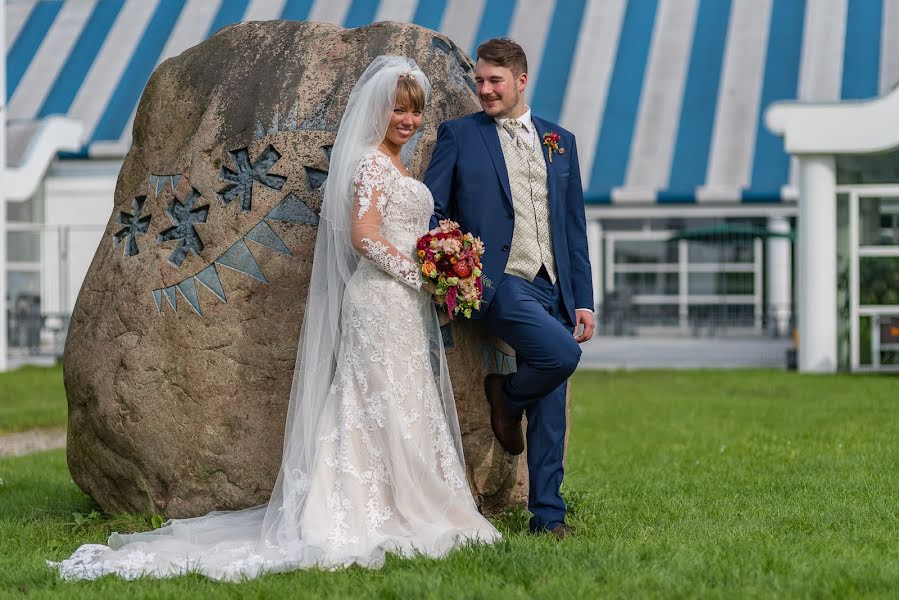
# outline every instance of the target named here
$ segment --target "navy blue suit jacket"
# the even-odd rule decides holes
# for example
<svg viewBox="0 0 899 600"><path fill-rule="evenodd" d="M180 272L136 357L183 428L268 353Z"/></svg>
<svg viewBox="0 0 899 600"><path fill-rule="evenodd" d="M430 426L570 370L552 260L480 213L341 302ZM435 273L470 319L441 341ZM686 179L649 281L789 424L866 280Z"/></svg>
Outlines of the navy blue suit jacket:
<svg viewBox="0 0 899 600"><path fill-rule="evenodd" d="M514 214L509 179L494 119L481 112L445 122L439 127L437 140L424 180L434 196L435 210L431 226L436 227L438 220L448 218L458 222L463 230L481 238L485 245L485 254L482 259L484 275L496 286L501 281L508 260L514 226ZM550 220L556 271L566 312L574 324L576 308L593 308L593 290L587 243L583 194L574 135L553 123L531 116L541 143L545 132L555 131L560 137L559 145L565 153L553 153L552 161L548 161L547 148L541 145L546 162ZM493 296L494 288L485 287L481 313L485 311Z"/></svg>

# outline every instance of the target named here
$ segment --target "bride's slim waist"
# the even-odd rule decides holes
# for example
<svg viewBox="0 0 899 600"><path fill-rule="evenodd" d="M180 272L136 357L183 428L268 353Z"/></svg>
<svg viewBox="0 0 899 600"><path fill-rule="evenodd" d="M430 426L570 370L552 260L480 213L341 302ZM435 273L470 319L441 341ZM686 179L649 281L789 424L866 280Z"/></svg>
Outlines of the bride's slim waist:
<svg viewBox="0 0 899 600"><path fill-rule="evenodd" d="M386 228L381 231L383 236L400 251L408 256L412 257L415 250L418 239L424 233L418 234L404 229L394 228Z"/></svg>

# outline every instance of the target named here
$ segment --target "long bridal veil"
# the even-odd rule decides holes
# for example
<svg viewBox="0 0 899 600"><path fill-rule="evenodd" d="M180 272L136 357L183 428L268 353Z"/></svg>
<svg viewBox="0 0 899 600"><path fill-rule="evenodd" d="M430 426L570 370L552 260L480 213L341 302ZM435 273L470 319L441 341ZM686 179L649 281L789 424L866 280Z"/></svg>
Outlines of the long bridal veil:
<svg viewBox="0 0 899 600"><path fill-rule="evenodd" d="M106 546L94 544L82 546L69 560L54 564L66 579L95 578L111 572L126 577L145 575L168 576L195 570L216 579L233 579L256 575L264 571L281 571L320 564L326 550L304 538L302 518L320 445L319 420L325 413L339 350L342 329L351 325L340 319L345 290L360 261L350 241L353 178L360 160L380 143L386 133L400 76L413 76L429 94L429 81L412 59L396 56L380 56L366 69L353 88L332 149L329 171L325 186L303 327L299 342L285 429L282 464L268 504L238 511L214 512L198 518L169 520L160 530L133 534L112 534ZM464 466L460 432L436 315L428 332L431 348L431 365L460 463ZM433 507L436 515L454 510L447 498L446 505ZM397 319L403 319L402 307L397 307Z"/></svg>
<svg viewBox="0 0 899 600"><path fill-rule="evenodd" d="M412 59L398 56L378 56L358 80L350 95L332 150L328 177L324 185L324 193L303 331L300 342L288 414L282 465L265 518L263 532L266 542L280 546L297 544L297 530L291 519L302 512L305 488L315 461L318 445L318 418L322 414L338 353L342 327L349 326L340 319L344 291L357 266L359 258L351 243L351 212L354 175L361 159L383 141L394 105L398 78L403 75L412 75L425 91L426 98L430 93L430 82ZM435 343L433 361L438 367L439 384L447 418L460 460L464 464L458 421L439 331L430 331L430 337ZM273 510L271 506L289 505L291 494L300 501L289 510ZM402 318L402 307L397 307L397 318Z"/></svg>

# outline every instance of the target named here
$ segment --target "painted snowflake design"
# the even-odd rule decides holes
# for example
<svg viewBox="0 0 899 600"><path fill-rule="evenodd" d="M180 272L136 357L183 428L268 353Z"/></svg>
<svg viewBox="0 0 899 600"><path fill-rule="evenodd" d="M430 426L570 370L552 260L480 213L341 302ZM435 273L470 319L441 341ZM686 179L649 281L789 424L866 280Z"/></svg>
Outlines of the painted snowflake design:
<svg viewBox="0 0 899 600"><path fill-rule="evenodd" d="M223 203L227 205L236 198L240 198L240 208L242 212L249 212L252 208L252 190L254 181L280 192L286 181L286 177L270 174L268 172L276 162L280 159L281 155L270 143L257 158L255 164L250 162L248 149L242 148L235 151L228 151L237 168L237 172L223 166L221 170L221 178L232 182L218 194Z"/></svg>
<svg viewBox="0 0 899 600"><path fill-rule="evenodd" d="M209 204L194 208L200 194L194 187L189 194L182 202L176 196L165 210L165 213L173 225L159 233L157 241L162 242L177 240L178 244L169 256L169 261L174 265L180 267L189 251L198 256L205 246L195 228L196 224L205 223L209 212Z"/></svg>
<svg viewBox="0 0 899 600"><path fill-rule="evenodd" d="M139 252L135 237L147 233L152 215L141 216L146 199L146 195L135 197L132 202L132 213L128 213L124 211L120 211L118 217L118 223L124 225L113 237L113 247L115 247L124 240L124 252L125 256L133 256L138 254Z"/></svg>

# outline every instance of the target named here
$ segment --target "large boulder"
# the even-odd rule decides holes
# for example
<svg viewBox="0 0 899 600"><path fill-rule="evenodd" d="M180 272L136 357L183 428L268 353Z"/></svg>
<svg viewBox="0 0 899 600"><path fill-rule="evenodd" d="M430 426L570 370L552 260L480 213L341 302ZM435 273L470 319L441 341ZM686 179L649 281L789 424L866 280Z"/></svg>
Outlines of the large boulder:
<svg viewBox="0 0 899 600"><path fill-rule="evenodd" d="M434 86L420 135L406 146L410 171L421 177L429 159L440 122L478 109L470 61L448 38L414 25L382 23L351 31L320 23L276 21L237 24L162 64L150 78L136 114L132 146L118 177L113 212L75 305L63 360L69 407L68 464L75 482L107 511L163 512L173 518L256 505L267 501L279 468L286 411L312 260L323 181L327 173L330 148L352 85L374 57L385 53L414 57ZM485 512L524 501L526 491L524 460L504 454L492 435L480 381L487 372L509 369L509 361L471 323L455 323L444 330L472 488Z"/></svg>

